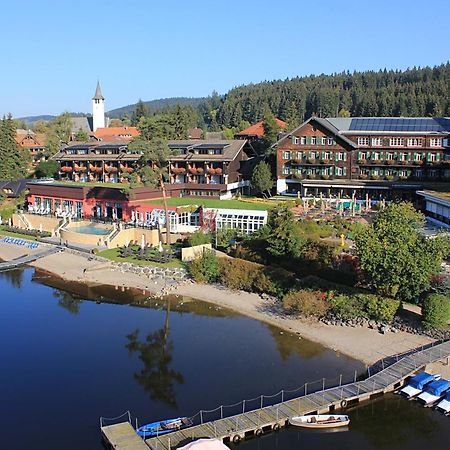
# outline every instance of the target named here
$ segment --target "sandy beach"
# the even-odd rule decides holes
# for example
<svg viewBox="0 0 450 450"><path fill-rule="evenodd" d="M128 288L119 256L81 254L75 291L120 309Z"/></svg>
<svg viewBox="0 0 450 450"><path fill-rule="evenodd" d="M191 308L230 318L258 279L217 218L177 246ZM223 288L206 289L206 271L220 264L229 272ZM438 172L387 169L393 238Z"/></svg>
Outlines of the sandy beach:
<svg viewBox="0 0 450 450"><path fill-rule="evenodd" d="M199 284L188 282L171 289L170 294L191 297L225 307L252 318L268 323L286 331L316 342L359 360L367 364L371 364L384 357L393 355L432 342L430 338L402 332L381 334L375 330L360 327L354 328L328 325L311 320L297 318L287 315L278 315L272 301L262 299L259 295L243 292L235 292L220 286ZM39 259L31 265L71 281L129 287L141 289L149 295L153 294L160 295L164 287L163 283L154 281L131 273L122 273L119 269L112 267L112 264L90 260L88 255L65 251ZM0 259L9 260L40 250L29 250L23 247L0 242Z"/></svg>

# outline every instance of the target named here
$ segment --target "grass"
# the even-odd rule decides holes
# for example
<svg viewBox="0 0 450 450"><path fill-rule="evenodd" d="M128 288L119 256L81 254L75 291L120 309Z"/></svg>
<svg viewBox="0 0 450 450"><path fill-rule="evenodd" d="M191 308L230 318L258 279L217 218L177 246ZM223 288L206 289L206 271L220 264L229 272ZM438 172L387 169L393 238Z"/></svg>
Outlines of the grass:
<svg viewBox="0 0 450 450"><path fill-rule="evenodd" d="M9 231L6 230L5 231L3 226L0 226L0 235L13 237L16 238L26 239L32 241L36 241L37 239L37 237Z"/></svg>
<svg viewBox="0 0 450 450"><path fill-rule="evenodd" d="M227 200L197 198L168 198L167 201L168 206L179 206L202 205L206 207L213 208L241 209L254 210L268 210L276 205L272 202L261 202L263 201L255 202L235 199ZM163 204L163 200L159 199L145 201L142 203L153 204Z"/></svg>
<svg viewBox="0 0 450 450"><path fill-rule="evenodd" d="M183 262L176 258L167 263L162 263L154 262L150 261L140 260L134 257L128 257L124 258L120 257L120 248L115 248L113 249L109 249L102 251L98 252L97 255L108 259L112 261L119 262L126 262L141 266L153 266L167 268L181 268L185 267Z"/></svg>

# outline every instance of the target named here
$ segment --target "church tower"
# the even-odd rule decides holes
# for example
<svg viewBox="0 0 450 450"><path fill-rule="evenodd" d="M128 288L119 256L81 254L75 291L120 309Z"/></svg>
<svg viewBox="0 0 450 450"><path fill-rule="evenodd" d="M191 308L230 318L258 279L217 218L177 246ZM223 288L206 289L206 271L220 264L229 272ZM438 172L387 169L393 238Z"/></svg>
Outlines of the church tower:
<svg viewBox="0 0 450 450"><path fill-rule="evenodd" d="M93 133L99 128L105 128L105 117L104 102L105 100L102 94L99 82L98 81L96 89L95 94L92 100L93 127Z"/></svg>

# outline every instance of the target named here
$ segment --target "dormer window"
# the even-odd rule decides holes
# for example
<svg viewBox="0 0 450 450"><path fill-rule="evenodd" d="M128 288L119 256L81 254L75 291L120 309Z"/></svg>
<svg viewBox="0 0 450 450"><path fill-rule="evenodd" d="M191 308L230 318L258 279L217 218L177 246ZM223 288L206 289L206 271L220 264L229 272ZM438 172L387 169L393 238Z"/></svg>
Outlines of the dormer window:
<svg viewBox="0 0 450 450"><path fill-rule="evenodd" d="M357 142L359 146L369 146L369 142L370 142L368 137L358 137Z"/></svg>

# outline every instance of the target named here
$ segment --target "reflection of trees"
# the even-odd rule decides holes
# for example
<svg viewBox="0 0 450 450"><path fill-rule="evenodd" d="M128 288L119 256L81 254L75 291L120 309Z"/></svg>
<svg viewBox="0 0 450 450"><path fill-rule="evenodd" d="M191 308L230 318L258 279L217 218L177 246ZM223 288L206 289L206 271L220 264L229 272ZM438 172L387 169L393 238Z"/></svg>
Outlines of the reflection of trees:
<svg viewBox="0 0 450 450"><path fill-rule="evenodd" d="M82 300L67 292L59 290L53 291L53 296L58 299L58 306L62 307L72 314L76 315L79 313Z"/></svg>
<svg viewBox="0 0 450 450"><path fill-rule="evenodd" d="M172 360L173 344L169 339L169 331L170 301L167 301L167 306L164 327L149 334L143 342L139 342L139 330L137 330L127 336L127 342L126 347L132 355L136 351L144 365L143 369L134 374L136 380L143 386L144 390L150 394L151 398L165 403L168 405L176 408L177 404L175 392L175 383L183 384L184 380L181 373L170 368Z"/></svg>
<svg viewBox="0 0 450 450"><path fill-rule="evenodd" d="M13 287L19 289L22 287L24 271L23 269L16 269L12 270L8 270L0 272L0 276L4 279L6 279L12 286Z"/></svg>
<svg viewBox="0 0 450 450"><path fill-rule="evenodd" d="M377 449L388 448L395 448L399 447L406 448L411 444L419 439L424 441L435 434L438 426L429 410L420 406L415 402L409 402L402 398L391 395L387 396L356 408L351 413L352 421L351 425L353 431L361 432Z"/></svg>

